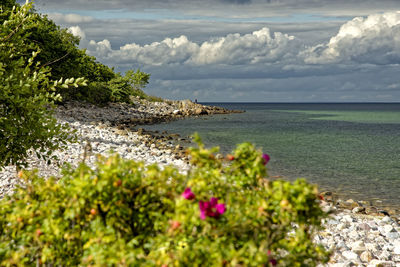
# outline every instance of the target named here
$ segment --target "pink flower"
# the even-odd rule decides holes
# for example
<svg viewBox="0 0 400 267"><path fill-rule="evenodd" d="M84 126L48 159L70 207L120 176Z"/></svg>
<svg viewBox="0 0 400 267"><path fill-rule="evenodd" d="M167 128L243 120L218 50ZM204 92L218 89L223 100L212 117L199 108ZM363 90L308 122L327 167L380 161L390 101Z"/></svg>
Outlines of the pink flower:
<svg viewBox="0 0 400 267"><path fill-rule="evenodd" d="M273 266L276 266L277 264L277 260L273 258L269 259L269 263ZM270 250L267 251L268 258L270 258L271 254L272 254Z"/></svg>
<svg viewBox="0 0 400 267"><path fill-rule="evenodd" d="M270 259L269 262L272 266L276 266L277 264L277 260L275 259Z"/></svg>
<svg viewBox="0 0 400 267"><path fill-rule="evenodd" d="M264 160L264 165L266 165L270 160L270 156L268 154L264 153L263 153L262 157Z"/></svg>
<svg viewBox="0 0 400 267"><path fill-rule="evenodd" d="M188 200L191 200L195 198L195 194L193 193L189 187L187 188L186 188L182 194L183 197Z"/></svg>
<svg viewBox="0 0 400 267"><path fill-rule="evenodd" d="M224 213L226 209L225 204L218 204L218 199L216 198L211 198L211 200L207 202L201 201L199 201L200 215L200 217L203 221L207 216L210 217L218 217Z"/></svg>

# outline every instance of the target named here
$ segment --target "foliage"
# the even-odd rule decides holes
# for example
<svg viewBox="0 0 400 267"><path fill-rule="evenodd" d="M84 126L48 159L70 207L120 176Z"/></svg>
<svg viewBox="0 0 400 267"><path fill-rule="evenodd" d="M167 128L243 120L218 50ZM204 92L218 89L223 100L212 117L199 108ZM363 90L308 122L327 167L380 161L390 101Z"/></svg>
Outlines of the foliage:
<svg viewBox="0 0 400 267"><path fill-rule="evenodd" d="M184 176L174 167L159 168L155 165L146 166L142 163L122 159L116 155L107 159L100 156L95 170L83 164L76 170L67 170L61 180L39 178L36 174L20 173L26 183L13 194L0 202L0 266L20 265L32 266L38 264L69 266L83 265L100 266L108 265L129 266L264 266L314 266L319 262L326 262L329 254L320 246L312 242L313 232L320 227L320 220L324 215L319 206L317 188L300 179L293 183L279 180L265 180L266 171L262 154L249 143L240 144L228 160L217 159L214 155L219 149L205 149L200 139L196 137L199 147L190 149L192 169Z"/></svg>
<svg viewBox="0 0 400 267"><path fill-rule="evenodd" d="M53 116L54 101L60 100L60 96L56 92L56 88L67 88L85 85L84 78L72 79L54 81L50 79L50 68L41 65L36 60L39 54L36 44L26 41L30 36L31 29L36 28L38 15L30 12L31 4L27 4L21 7L14 8L0 27L0 150L0 168L9 165L25 166L29 150L34 150L39 158L51 159L51 151L61 147L69 141L73 140L73 136L66 132L67 126L59 125Z"/></svg>
<svg viewBox="0 0 400 267"><path fill-rule="evenodd" d="M139 69L135 72L132 70L128 70L123 77L120 73L117 73L115 77L108 82L108 88L110 88L111 96L111 100L117 102L129 102L129 96L136 96L142 99L148 99L149 97L142 91L148 83L150 78L150 74L143 72Z"/></svg>
<svg viewBox="0 0 400 267"><path fill-rule="evenodd" d="M0 5L0 24L1 24L6 20L7 20L10 14L13 7L14 6L19 4L16 4L15 0L2 0L2 2Z"/></svg>
<svg viewBox="0 0 400 267"><path fill-rule="evenodd" d="M74 100L83 100L95 103L106 103L112 101L123 101L128 102L128 95L139 96L143 98L149 97L142 91L149 81L150 75L139 70L135 71L129 70L124 77L117 73L111 68L98 62L95 57L87 55L85 50L78 48L80 38L73 35L65 29L62 29L45 15L40 15L31 10L30 14L34 15L34 23L27 30L25 44L36 47L33 49L28 49L27 52L32 52L38 49L42 52L35 57L35 63L40 62L41 66L50 68L52 79L57 80L67 77L85 77L88 82L88 86L80 86L70 89L57 88L57 93L60 93L63 101ZM3 10L0 16L0 23L7 19L14 5L18 6L15 0L7 0L0 6Z"/></svg>

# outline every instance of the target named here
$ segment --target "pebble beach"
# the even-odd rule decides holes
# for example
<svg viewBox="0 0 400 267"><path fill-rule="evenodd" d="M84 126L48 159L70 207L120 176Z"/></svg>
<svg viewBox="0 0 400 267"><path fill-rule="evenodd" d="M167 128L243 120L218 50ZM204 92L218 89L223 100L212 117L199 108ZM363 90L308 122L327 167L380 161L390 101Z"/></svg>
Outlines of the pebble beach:
<svg viewBox="0 0 400 267"><path fill-rule="evenodd" d="M190 168L182 144L189 143L186 137L182 137L173 133L151 133L145 130L145 124L161 122L191 116L199 116L218 113L225 114L231 111L215 107L207 107L187 101L149 102L137 99L133 105L121 104L111 104L105 107L99 107L89 104L71 102L57 108L56 116L59 122L63 124L68 123L72 129L76 130L79 139L77 143L70 144L66 150L55 152L60 162L49 165L32 156L29 160L29 168L38 169L40 175L46 177L59 175L60 167L64 164L69 164L74 167L84 160L90 166L94 166L98 154L107 156L112 151L119 154L122 158L143 161L149 164L156 163L162 166L173 165L184 173ZM389 214L385 212L369 212L365 204L350 201L342 201L341 205L331 199L328 193L321 202L322 208L331 214L323 223L324 228L314 237L316 242L321 244L333 252L330 262L326 266L400 266L400 228L398 215ZM0 174L0 197L11 193L17 182L15 167L6 167Z"/></svg>

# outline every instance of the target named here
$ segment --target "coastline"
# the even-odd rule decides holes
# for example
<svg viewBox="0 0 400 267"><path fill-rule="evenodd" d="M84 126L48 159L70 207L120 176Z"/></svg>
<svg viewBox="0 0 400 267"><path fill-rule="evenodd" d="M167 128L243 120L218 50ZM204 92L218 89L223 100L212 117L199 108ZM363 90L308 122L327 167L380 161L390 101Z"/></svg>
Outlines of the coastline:
<svg viewBox="0 0 400 267"><path fill-rule="evenodd" d="M76 129L79 136L78 143L69 145L67 151L55 151L61 165L65 163L76 166L84 160L89 166L94 166L97 154L107 155L110 150L120 154L122 158L144 161L149 164L156 163L162 166L173 165L183 172L188 171L190 167L187 162L183 147L176 143L189 141L177 134L159 133L154 134L145 130L144 125L168 121L191 116L197 116L213 114L226 114L240 111L231 111L221 108L205 106L193 103L189 100L179 101L170 101L162 103L144 101L137 99L134 105L120 104L111 104L105 107L98 107L73 101L57 108L56 116L60 123L69 123L72 129ZM333 192L324 192L324 200L321 204L323 209L332 215L323 222L325 229L319 232L315 237L315 241L334 251L329 266L371 265L395 266L400 263L400 231L398 214L387 214L377 211L368 212L363 203L348 201L336 200ZM9 194L19 181L16 177L14 168L8 167L0 173L0 197L5 194ZM48 165L32 157L30 161L31 168L39 168L39 174L46 177L58 175L60 168L57 164Z"/></svg>

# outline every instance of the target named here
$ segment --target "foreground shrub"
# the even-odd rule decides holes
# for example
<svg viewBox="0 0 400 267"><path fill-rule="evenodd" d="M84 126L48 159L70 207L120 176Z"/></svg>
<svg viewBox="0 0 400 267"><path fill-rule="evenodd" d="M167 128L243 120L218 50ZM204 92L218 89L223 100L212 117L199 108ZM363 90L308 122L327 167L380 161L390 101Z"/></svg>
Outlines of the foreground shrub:
<svg viewBox="0 0 400 267"><path fill-rule="evenodd" d="M91 169L83 164L75 170L67 170L59 183L54 179L45 180L34 174L22 173L25 185L17 189L15 193L0 202L0 261L2 266L21 265L60 265L64 266L83 265L102 266L106 265L139 266L313 266L320 262L327 262L328 253L321 247L312 242L313 233L320 227L320 222L324 215L319 206L317 188L300 179L293 183L279 180L272 181L265 179L266 173L265 165L269 159L248 143L241 144L228 159L220 160L213 155L219 149L206 150L198 138L199 147L190 149L193 167L185 176L172 166L161 169L155 165L146 166L142 163L120 159L117 155L106 158L99 157L96 169Z"/></svg>

